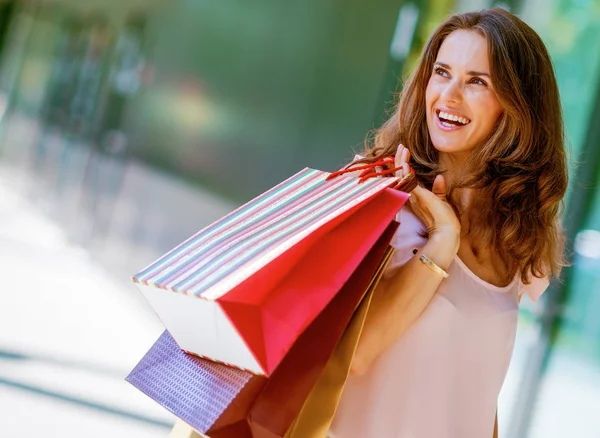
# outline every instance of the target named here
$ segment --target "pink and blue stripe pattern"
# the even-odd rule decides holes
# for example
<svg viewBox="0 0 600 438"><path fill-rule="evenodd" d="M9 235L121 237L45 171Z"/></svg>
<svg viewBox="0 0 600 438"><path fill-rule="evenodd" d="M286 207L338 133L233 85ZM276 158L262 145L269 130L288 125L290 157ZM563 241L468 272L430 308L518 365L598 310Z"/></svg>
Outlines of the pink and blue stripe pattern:
<svg viewBox="0 0 600 438"><path fill-rule="evenodd" d="M344 176L325 181L329 173L307 168L237 209L228 215L205 228L154 262L133 278L137 282L169 290L198 296L207 299L216 299L322 226L333 219L397 182L397 178L375 178L359 184L357 178Z"/></svg>

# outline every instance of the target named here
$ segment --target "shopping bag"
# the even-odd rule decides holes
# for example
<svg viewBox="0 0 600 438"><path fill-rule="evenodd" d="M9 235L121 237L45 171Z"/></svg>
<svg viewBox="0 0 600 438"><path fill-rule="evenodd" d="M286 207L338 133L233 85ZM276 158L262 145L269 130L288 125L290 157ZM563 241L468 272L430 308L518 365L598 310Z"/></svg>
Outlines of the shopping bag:
<svg viewBox="0 0 600 438"><path fill-rule="evenodd" d="M182 349L188 352L263 375L271 374L300 335L333 298L386 229L407 199L406 193L390 188L398 184L399 179L394 177L362 180L344 175L331 179L329 173L311 169L305 169L297 174L206 228L157 260L133 278L165 326Z"/></svg>
<svg viewBox="0 0 600 438"><path fill-rule="evenodd" d="M391 254L391 249L388 245L398 226L395 222L387 231L340 292L323 312L299 339L267 382L260 395L252 407L248 417L255 438L283 437L300 411L313 386L317 381L331 354L346 329L355 310L369 289L376 285L380 278L380 274L387 263ZM303 384L296 384L299 379Z"/></svg>
<svg viewBox="0 0 600 438"><path fill-rule="evenodd" d="M336 347L329 360L305 401L299 413L285 435L285 438L326 438L337 408L346 381L349 374L350 368L370 305L372 295L375 287L370 288L340 341Z"/></svg>
<svg viewBox="0 0 600 438"><path fill-rule="evenodd" d="M339 349L339 343L348 343L347 337L353 339L358 336L355 326L362 323L372 295L392 255L392 248L388 247L374 273L368 277L356 280L362 287L343 291L353 294L353 299L339 300L337 296L333 303L338 300L339 311L330 313L349 316L343 320L344 330L340 331L341 324L336 320L328 319L329 327L323 327L336 333L325 340L331 348L326 358L324 354L316 360L315 354L307 349L294 347L291 352L299 356L297 363L302 363L303 367L300 373L292 374L292 366L287 374L275 372L277 378L268 380L265 387L250 410L249 421L254 438L282 438L289 435L293 426L304 409L308 397L312 395L315 390L315 385L322 381L322 374L325 367L331 362L332 352ZM311 341L317 339L321 342L316 329L315 336L310 337ZM295 385L294 381L300 379L304 381L304 385ZM348 305L357 303L355 297L360 297L357 305L352 307ZM304 354L304 362L300 358L300 354ZM335 344L330 343L335 340Z"/></svg>
<svg viewBox="0 0 600 438"><path fill-rule="evenodd" d="M304 403L298 415L284 437L289 438L326 438L337 408L346 381L349 374L350 368L368 312L375 287L371 287L365 297L325 367ZM376 285L382 274L381 270L378 277L374 283Z"/></svg>
<svg viewBox="0 0 600 438"><path fill-rule="evenodd" d="M279 366L269 378L185 353L177 345L166 330L151 349L125 379L201 433L216 438L253 436L260 437L266 432L281 431L278 436L282 436L293 422L348 324L365 293L378 279L391 254L389 243L399 224L393 222L382 236L339 293L298 339ZM252 426L253 434L250 434L247 418Z"/></svg>
<svg viewBox="0 0 600 438"><path fill-rule="evenodd" d="M250 430L245 423L245 416L264 385L266 378L246 371L185 353L179 347L169 332L165 330L155 343L126 378L127 381L202 434L211 433L211 438L225 438L230 437L251 438ZM234 430L236 434L229 435Z"/></svg>

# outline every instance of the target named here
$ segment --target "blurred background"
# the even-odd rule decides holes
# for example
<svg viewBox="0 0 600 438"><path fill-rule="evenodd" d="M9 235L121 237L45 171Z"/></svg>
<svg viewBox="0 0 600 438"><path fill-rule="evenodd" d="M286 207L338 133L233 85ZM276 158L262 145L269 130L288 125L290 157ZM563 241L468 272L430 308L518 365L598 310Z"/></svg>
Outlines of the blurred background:
<svg viewBox="0 0 600 438"><path fill-rule="evenodd" d="M166 437L175 419L122 380L162 331L160 323L129 281L130 276L193 233L306 165L331 170L348 161L361 146L367 132L380 124L430 32L451 12L502 6L519 15L540 33L551 51L559 83L570 148L572 178L564 220L573 264L539 303L523 302L516 350L498 408L502 438L600 437L600 194L597 177L600 164L600 0L519 0L499 2L487 0L304 0L300 2L273 0L52 0L4 1L0 1L0 271L3 287L0 297L0 437Z"/></svg>

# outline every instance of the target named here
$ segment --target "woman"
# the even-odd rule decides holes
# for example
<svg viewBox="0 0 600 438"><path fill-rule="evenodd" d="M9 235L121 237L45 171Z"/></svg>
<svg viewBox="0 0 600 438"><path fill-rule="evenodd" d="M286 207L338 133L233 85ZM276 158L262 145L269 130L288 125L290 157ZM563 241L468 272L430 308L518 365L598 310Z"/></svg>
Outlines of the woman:
<svg viewBox="0 0 600 438"><path fill-rule="evenodd" d="M536 300L562 266L562 233L557 223L568 180L559 94L549 55L539 36L519 19L501 8L452 16L437 29L428 42L416 70L406 84L396 112L378 131L372 146L366 149L364 163L395 154L399 177L414 169L421 186L413 191L408 207L399 212L400 228L394 240L395 256L375 295L330 434L337 438L480 438L493 436L497 399L508 367L516 333L518 301L524 291Z"/></svg>

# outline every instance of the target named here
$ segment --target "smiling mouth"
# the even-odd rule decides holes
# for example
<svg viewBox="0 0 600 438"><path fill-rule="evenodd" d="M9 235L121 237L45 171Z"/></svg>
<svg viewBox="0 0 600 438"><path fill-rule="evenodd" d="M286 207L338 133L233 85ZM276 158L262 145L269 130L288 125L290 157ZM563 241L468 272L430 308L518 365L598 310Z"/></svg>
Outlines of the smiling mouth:
<svg viewBox="0 0 600 438"><path fill-rule="evenodd" d="M471 122L468 118L451 114L440 110L436 110L436 120L441 128L445 130L454 130L462 127L467 125Z"/></svg>

